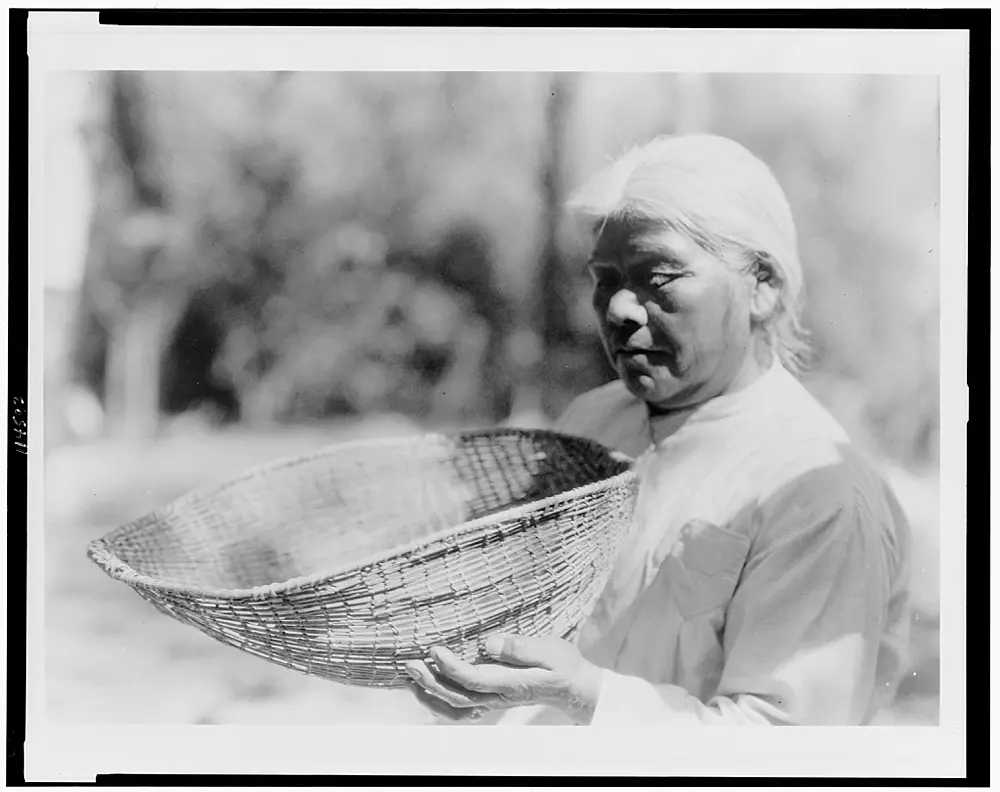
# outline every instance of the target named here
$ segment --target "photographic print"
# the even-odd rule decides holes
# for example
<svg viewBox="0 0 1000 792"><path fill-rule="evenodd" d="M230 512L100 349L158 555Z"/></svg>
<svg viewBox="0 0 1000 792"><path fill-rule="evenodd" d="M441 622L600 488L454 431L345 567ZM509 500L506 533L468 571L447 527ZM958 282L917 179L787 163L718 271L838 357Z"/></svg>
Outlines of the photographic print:
<svg viewBox="0 0 1000 792"><path fill-rule="evenodd" d="M42 146L42 248L32 285L44 315L42 412L43 558L44 722L65 728L208 727L431 727L432 740L470 740L502 726L650 729L720 725L928 729L942 724L942 81L938 74L831 68L595 68L295 68L293 64L199 68L197 58L168 67L50 67L41 76L33 144Z"/></svg>

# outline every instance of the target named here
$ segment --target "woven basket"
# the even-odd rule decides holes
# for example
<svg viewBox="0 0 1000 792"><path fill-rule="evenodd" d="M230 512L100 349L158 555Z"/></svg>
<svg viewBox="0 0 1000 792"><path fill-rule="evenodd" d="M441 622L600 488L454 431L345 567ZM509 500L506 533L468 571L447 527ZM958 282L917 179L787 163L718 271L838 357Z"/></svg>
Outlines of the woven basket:
<svg viewBox="0 0 1000 792"><path fill-rule="evenodd" d="M431 646L444 645L471 662L479 656L483 637L494 632L569 636L592 609L630 524L636 486L629 464L612 458L606 448L588 441L548 432L499 430L342 444L311 455L258 468L216 489L192 494L90 543L87 555L113 578L125 582L159 609L221 641L284 666L343 683L369 687L398 687L410 682L402 667L409 660L426 658Z"/></svg>

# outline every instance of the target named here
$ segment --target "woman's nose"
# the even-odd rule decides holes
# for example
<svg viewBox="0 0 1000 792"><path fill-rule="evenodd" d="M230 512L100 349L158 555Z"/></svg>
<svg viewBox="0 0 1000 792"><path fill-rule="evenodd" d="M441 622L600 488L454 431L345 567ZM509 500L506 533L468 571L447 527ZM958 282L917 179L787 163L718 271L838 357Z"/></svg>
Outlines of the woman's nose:
<svg viewBox="0 0 1000 792"><path fill-rule="evenodd" d="M607 309L607 317L609 322L620 325L630 322L640 325L645 325L647 321L647 312L639 302L635 293L627 289L621 289L612 296Z"/></svg>

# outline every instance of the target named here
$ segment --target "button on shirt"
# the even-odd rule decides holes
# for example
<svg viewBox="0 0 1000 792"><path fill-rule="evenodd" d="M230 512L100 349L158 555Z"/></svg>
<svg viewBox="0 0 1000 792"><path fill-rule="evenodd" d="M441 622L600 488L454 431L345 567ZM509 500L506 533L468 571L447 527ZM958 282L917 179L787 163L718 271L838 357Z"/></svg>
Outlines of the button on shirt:
<svg viewBox="0 0 1000 792"><path fill-rule="evenodd" d="M582 654L605 670L593 724L862 724L891 701L903 670L909 620L906 602L909 532L905 517L888 486L850 444L843 430L790 373L778 363L748 388L712 400L689 411L651 420L645 405L616 381L577 398L556 426L557 431L584 436L634 457L640 483L632 529L599 602L579 634ZM556 713L542 711L535 723L560 722Z"/></svg>

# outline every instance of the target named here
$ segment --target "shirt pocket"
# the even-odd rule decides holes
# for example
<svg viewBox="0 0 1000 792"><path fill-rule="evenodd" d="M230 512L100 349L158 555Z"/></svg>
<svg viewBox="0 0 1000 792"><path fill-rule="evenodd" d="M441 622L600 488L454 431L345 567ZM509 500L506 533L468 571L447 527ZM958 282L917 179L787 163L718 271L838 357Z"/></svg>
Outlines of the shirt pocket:
<svg viewBox="0 0 1000 792"><path fill-rule="evenodd" d="M732 598L750 547L750 538L708 523L692 523L685 526L667 561L667 581L679 612L686 619L707 614L725 607Z"/></svg>

